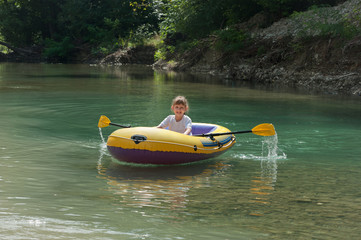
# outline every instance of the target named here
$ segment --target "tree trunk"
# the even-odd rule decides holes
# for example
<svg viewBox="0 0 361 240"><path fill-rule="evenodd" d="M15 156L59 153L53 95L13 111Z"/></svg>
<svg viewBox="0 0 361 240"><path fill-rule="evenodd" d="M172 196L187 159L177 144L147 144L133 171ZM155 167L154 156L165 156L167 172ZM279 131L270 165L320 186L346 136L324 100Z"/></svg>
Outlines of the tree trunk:
<svg viewBox="0 0 361 240"><path fill-rule="evenodd" d="M20 54L21 55L29 55L35 53L32 51L20 48L17 48L10 45L4 42L0 41L0 45L6 46L6 47L10 49L16 53Z"/></svg>

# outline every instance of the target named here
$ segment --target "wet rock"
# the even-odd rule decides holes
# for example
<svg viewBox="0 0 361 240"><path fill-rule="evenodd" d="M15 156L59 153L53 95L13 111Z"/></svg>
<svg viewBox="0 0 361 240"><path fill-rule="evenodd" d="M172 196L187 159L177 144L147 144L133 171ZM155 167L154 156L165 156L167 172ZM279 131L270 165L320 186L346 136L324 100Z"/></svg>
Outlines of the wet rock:
<svg viewBox="0 0 361 240"><path fill-rule="evenodd" d="M155 49L153 46L139 46L133 48L121 49L116 52L109 55L99 61L99 64L124 65L125 64L141 64L150 65L154 63L154 59Z"/></svg>

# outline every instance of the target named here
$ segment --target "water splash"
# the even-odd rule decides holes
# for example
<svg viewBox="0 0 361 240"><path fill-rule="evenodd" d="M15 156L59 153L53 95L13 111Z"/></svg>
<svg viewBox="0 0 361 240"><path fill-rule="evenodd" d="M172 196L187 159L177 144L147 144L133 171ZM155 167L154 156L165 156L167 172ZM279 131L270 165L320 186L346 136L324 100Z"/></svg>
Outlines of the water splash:
<svg viewBox="0 0 361 240"><path fill-rule="evenodd" d="M101 137L103 143L105 143L105 142L102 132L101 128L99 128L100 137Z"/></svg>
<svg viewBox="0 0 361 240"><path fill-rule="evenodd" d="M274 184L277 180L277 162L276 160L282 159L286 159L287 157L285 153L278 147L278 139L277 132L275 135L271 136L264 137L264 139L262 142L262 154L263 158L261 162L261 178L263 179L267 179L268 184Z"/></svg>
<svg viewBox="0 0 361 240"><path fill-rule="evenodd" d="M107 146L105 142L103 144L102 142L99 146L99 154L100 152L97 164L98 171L101 168L102 164L102 160L104 156L104 155L108 155L107 152Z"/></svg>
<svg viewBox="0 0 361 240"><path fill-rule="evenodd" d="M274 161L276 160L287 159L287 155L278 147L278 137L276 133L274 136L269 136L263 137L262 144L262 153L261 155L249 154L242 154L238 153L234 155L234 157L242 159L250 159L264 161L269 161L273 160Z"/></svg>
<svg viewBox="0 0 361 240"><path fill-rule="evenodd" d="M262 157L265 159L286 159L287 156L286 155L278 146L278 137L276 133L275 135L271 136L266 136L262 142Z"/></svg>
<svg viewBox="0 0 361 240"><path fill-rule="evenodd" d="M99 153L100 153L97 165L98 167L98 171L101 168L103 156L106 155L107 155L107 146L104 138L102 132L101 128L99 128L99 131L102 142L99 145Z"/></svg>

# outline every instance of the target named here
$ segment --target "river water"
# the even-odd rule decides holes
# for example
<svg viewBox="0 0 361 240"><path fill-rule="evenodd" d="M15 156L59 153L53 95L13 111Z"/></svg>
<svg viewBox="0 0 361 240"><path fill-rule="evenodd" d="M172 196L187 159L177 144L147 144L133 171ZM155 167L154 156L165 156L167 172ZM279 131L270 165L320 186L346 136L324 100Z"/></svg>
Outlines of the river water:
<svg viewBox="0 0 361 240"><path fill-rule="evenodd" d="M312 95L239 86L234 82L203 76L154 72L149 66L123 66L107 67L80 65L11 64L1 63L0 71L0 239L210 239L359 239L361 235L361 151L360 144L361 98ZM96 125L101 114L108 116L112 122L137 126L155 126L170 113L170 102L175 95L186 95L190 103L189 115L193 121L220 124L234 131L248 130L261 123L274 123L278 137L267 138L251 134L237 134L237 143L231 150L216 158L192 164L175 166L138 166L116 163L108 153ZM105 138L117 127L109 126L101 131Z"/></svg>

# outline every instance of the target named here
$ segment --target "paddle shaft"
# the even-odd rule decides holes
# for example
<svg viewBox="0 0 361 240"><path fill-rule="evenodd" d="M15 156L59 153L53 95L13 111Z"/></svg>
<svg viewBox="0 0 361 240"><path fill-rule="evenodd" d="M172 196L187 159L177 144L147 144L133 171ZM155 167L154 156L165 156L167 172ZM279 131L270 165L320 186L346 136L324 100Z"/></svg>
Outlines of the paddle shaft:
<svg viewBox="0 0 361 240"><path fill-rule="evenodd" d="M120 127L125 128L129 128L132 126L119 125L121 124L111 123L110 121L109 125L117 126Z"/></svg>
<svg viewBox="0 0 361 240"><path fill-rule="evenodd" d="M211 134L213 133L208 134L194 135L193 136L201 137L214 136L228 135L233 134L249 133L252 133L252 130L246 130L244 131L237 131L231 132L219 133L215 133Z"/></svg>

